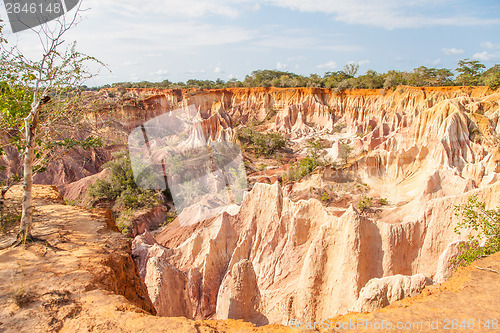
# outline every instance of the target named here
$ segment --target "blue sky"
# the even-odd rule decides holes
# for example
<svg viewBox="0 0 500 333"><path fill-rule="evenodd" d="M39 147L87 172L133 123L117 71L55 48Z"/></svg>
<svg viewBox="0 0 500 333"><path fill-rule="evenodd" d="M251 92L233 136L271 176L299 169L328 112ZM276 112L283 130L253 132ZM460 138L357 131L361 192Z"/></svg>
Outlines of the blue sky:
<svg viewBox="0 0 500 333"><path fill-rule="evenodd" d="M184 81L190 78L227 80L233 77L241 79L255 69L277 69L306 74L340 70L348 62L359 62L361 74L370 69L382 72L392 69L410 70L421 65L454 69L458 60L466 58L478 59L489 67L500 62L500 0L373 0L369 1L359 0L165 0L138 1L134 0L83 0L82 8L90 8L82 14L83 20L65 36L67 41L76 40L80 51L98 58L109 66L111 73L104 71L87 84L96 85L121 81L161 80ZM9 40L34 57L39 50L37 40L31 30L10 35ZM0 17L6 18L2 7Z"/></svg>

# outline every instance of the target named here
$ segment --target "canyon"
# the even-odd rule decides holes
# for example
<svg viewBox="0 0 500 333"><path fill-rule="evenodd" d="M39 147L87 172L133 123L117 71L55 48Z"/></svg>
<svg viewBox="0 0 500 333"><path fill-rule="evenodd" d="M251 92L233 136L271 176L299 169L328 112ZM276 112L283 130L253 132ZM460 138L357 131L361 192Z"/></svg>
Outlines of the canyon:
<svg viewBox="0 0 500 333"><path fill-rule="evenodd" d="M194 141L200 135L208 142L234 142L241 127L252 126L261 132L279 132L289 141L289 150L282 163L252 156L243 151L250 187L240 203L192 224L181 223L203 209L203 199L195 208L184 210L176 220L158 229L150 227L146 218L136 225L130 250L137 266L137 273L158 316L206 320L242 319L256 325L285 324L292 320L315 321L355 312L373 311L447 280L457 268L449 262L457 253L457 247L472 231L457 235L455 228L462 217L455 215L454 206L465 204L470 196L475 196L490 209L500 207L500 89L492 90L486 87L435 87L421 88L401 86L391 90L356 90L334 91L316 88L239 88L208 90L183 90L111 89L88 93L84 98L97 101L100 109L87 117L106 141L107 147L85 151L74 150L36 177L38 183L55 185L67 200L82 199L89 185L107 174L101 168L114 152L126 147L128 136L135 128L145 122L180 108L195 106L200 132L192 131L186 141ZM292 180L288 177L291 164L307 156L309 140L321 139L328 162L304 177ZM14 152L2 160L12 172L18 166ZM373 203L365 209L359 203L369 197Z"/></svg>

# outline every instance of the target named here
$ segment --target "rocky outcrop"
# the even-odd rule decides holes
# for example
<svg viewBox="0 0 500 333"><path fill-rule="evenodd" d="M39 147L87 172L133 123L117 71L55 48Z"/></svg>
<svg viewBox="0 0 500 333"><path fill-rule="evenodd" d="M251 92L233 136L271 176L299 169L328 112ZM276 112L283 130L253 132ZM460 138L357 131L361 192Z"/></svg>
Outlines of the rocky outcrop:
<svg viewBox="0 0 500 333"><path fill-rule="evenodd" d="M370 312L375 311L405 297L415 295L421 292L428 283L427 278L421 274L416 274L418 275L408 276L398 275L385 277L379 279L375 278L370 280L361 290L357 301L353 309L355 312Z"/></svg>
<svg viewBox="0 0 500 333"><path fill-rule="evenodd" d="M155 307L159 316L176 317L190 317L191 305L188 301L189 299L187 289L187 279L184 274L164 260L157 257L153 257L148 260L146 267L146 271L145 282L148 289L150 299ZM168 288L168 292L163 291Z"/></svg>
<svg viewBox="0 0 500 333"><path fill-rule="evenodd" d="M436 273L433 279L435 283L442 283L446 281L452 274L457 268L458 264L453 262L459 255L461 251L459 246L466 244L466 242L462 240L458 240L453 242L449 244L445 251L441 254L438 260L438 264L437 266Z"/></svg>
<svg viewBox="0 0 500 333"><path fill-rule="evenodd" d="M217 304L216 317L219 319L241 319L259 325L263 325L268 323L266 317L259 312L260 301L261 295L257 283L257 279L251 261L244 259L234 265L231 271L225 277L221 284L217 299Z"/></svg>
<svg viewBox="0 0 500 333"><path fill-rule="evenodd" d="M168 211L167 207L161 205L157 207L152 208L145 212L134 216L131 220L132 229L130 235L131 237L135 237L147 231L155 230L159 228L159 226L166 222L167 211Z"/></svg>

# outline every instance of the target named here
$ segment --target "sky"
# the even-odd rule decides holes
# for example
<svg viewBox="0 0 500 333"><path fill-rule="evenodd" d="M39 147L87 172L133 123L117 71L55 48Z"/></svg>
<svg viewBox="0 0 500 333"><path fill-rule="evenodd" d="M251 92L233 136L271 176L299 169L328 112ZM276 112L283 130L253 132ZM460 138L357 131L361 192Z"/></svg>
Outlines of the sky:
<svg viewBox="0 0 500 333"><path fill-rule="evenodd" d="M390 69L409 70L422 66L455 69L459 60L467 58L479 60L488 67L500 63L500 0L242 0L82 0L81 22L65 34L65 41L77 41L77 50L95 57L107 65L109 70L101 69L100 74L89 81L86 85L95 86L122 81L185 81L189 79L242 79L256 69L275 69L306 75L341 70L345 64L353 62L360 65L360 75L370 69L383 73ZM40 43L34 31L27 30L16 34L7 32L9 43L17 46L32 59L40 56ZM0 7L0 18L7 21L3 3Z"/></svg>

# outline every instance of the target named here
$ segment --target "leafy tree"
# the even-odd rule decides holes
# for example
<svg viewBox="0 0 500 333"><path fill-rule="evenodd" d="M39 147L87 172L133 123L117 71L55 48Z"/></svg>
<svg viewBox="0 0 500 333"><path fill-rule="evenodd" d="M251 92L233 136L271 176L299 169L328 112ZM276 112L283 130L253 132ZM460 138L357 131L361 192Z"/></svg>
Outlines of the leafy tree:
<svg viewBox="0 0 500 333"><path fill-rule="evenodd" d="M482 78L482 83L486 85L493 89L500 87L500 65L496 64L483 73Z"/></svg>
<svg viewBox="0 0 500 333"><path fill-rule="evenodd" d="M475 260L500 251L500 209L496 210L486 210L484 203L479 201L476 196L470 196L467 203L468 204L455 206L454 209L456 217L462 217L462 221L458 222L455 232L460 235L463 229L474 232L468 238L468 242L459 246L460 255L452 262L464 266L468 265Z"/></svg>
<svg viewBox="0 0 500 333"><path fill-rule="evenodd" d="M435 75L436 85L439 86L447 86L452 85L454 84L453 79L454 75L452 71L450 69L442 68L440 69L436 69L435 71Z"/></svg>
<svg viewBox="0 0 500 333"><path fill-rule="evenodd" d="M256 155L262 155L266 157L270 157L278 150L286 146L286 140L281 134L277 132L267 133L261 133L251 127L243 127L238 130L237 134L237 138L245 147L249 147L253 149Z"/></svg>
<svg viewBox="0 0 500 333"><path fill-rule="evenodd" d="M352 88L365 89L377 89L382 88L384 84L385 78L383 74L380 74L373 70L368 70L365 74L355 79L353 79L353 83L351 85Z"/></svg>
<svg viewBox="0 0 500 333"><path fill-rule="evenodd" d="M344 163L347 164L353 150L353 147L346 143L341 143L340 146L341 151L342 149L342 153L344 157Z"/></svg>
<svg viewBox="0 0 500 333"><path fill-rule="evenodd" d="M485 65L476 60L465 59L458 62L459 67L455 70L460 73L457 77L456 82L461 85L468 85L472 86L480 84L481 76L484 70Z"/></svg>
<svg viewBox="0 0 500 333"><path fill-rule="evenodd" d="M2 91L9 96L10 102L1 109L3 121L11 125L11 130L18 131L12 138L16 141L24 158L23 167L23 184L22 215L18 242L27 240L32 238L31 233L33 209L32 190L35 159L41 157L41 152L36 150L40 142L39 124L64 118L65 110L72 110L65 108L59 108L63 103L59 101L69 94L85 80L93 76L84 65L89 61L97 60L76 51L75 44L71 44L63 53L60 49L64 43L63 35L75 25L79 10L76 11L72 21L66 22L63 17L57 21L42 25L36 30L31 30L38 35L43 51L39 60L28 59L16 46L9 48L5 39L0 37L1 54L0 59L0 82L2 82ZM47 105L53 105L58 111L54 118L48 110ZM32 96L26 100L26 93Z"/></svg>
<svg viewBox="0 0 500 333"><path fill-rule="evenodd" d="M287 176L288 180L294 181L304 177L308 175L314 171L317 167L326 165L329 162L325 160L326 151L324 150L325 146L320 139L312 139L307 144L307 156L299 161L291 165Z"/></svg>

